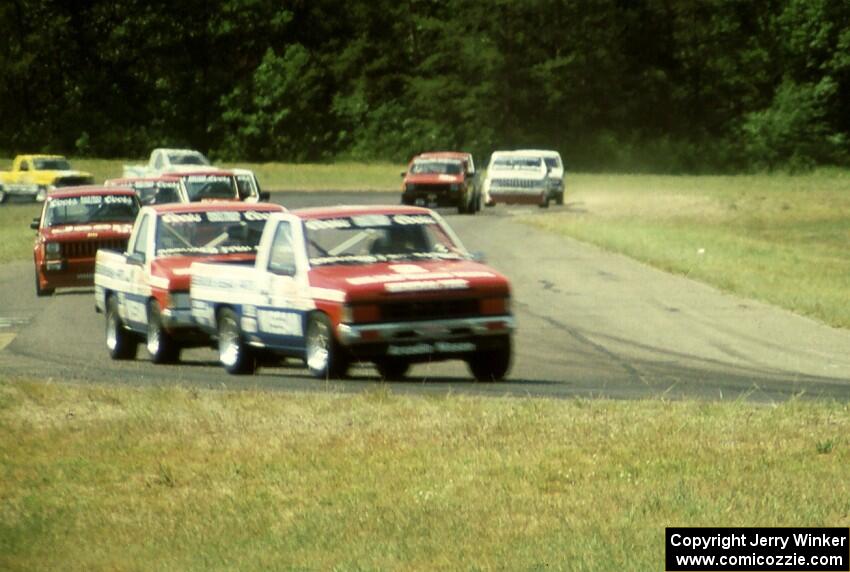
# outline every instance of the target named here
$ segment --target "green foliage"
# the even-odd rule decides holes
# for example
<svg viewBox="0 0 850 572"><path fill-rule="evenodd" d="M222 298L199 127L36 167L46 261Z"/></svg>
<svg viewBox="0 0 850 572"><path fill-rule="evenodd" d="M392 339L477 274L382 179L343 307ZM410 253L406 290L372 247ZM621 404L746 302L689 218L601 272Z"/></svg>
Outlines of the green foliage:
<svg viewBox="0 0 850 572"><path fill-rule="evenodd" d="M816 85L808 84L798 85L786 80L778 89L772 104L768 109L747 114L742 125L743 140L750 164L757 168L773 169L779 166L788 166L795 170L812 168L815 164L833 162L843 158L846 147L845 134L832 132L826 119L828 99L834 96L837 87L828 77Z"/></svg>
<svg viewBox="0 0 850 572"><path fill-rule="evenodd" d="M46 0L17 0L0 4L0 110L0 152L55 151L108 157L145 155L153 145L195 146L219 159L321 161L337 158L402 161L423 150L456 147L474 152L482 164L494 149L526 146L559 148L571 168L687 172L847 163L850 117L850 4L842 0L780 0L675 2L642 0L636 2L560 0L412 0L339 3L335 0L279 3L273 0L189 0L182 2L119 0L63 3Z"/></svg>

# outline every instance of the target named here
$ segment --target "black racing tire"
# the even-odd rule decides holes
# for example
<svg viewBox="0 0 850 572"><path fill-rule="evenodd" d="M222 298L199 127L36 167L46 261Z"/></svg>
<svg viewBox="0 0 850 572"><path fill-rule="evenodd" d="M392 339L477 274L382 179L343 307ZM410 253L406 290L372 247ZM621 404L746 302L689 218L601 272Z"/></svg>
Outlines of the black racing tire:
<svg viewBox="0 0 850 572"><path fill-rule="evenodd" d="M38 273L36 269L35 274L35 291L37 297L48 297L53 295L56 289L50 288L41 288Z"/></svg>
<svg viewBox="0 0 850 572"><path fill-rule="evenodd" d="M502 381L511 367L512 349L511 340L509 336L504 336L498 348L478 351L467 358L467 363L471 373L476 380L480 382L489 382Z"/></svg>
<svg viewBox="0 0 850 572"><path fill-rule="evenodd" d="M557 194L555 201L557 206L558 205L563 205L564 203L564 192L562 191Z"/></svg>
<svg viewBox="0 0 850 572"><path fill-rule="evenodd" d="M181 350L180 346L164 328L162 324L160 307L157 301L151 300L148 307L148 320L146 341L145 345L152 362L156 364L175 363L179 362Z"/></svg>
<svg viewBox="0 0 850 572"><path fill-rule="evenodd" d="M551 198L547 195L543 201L539 205L540 208L549 208Z"/></svg>
<svg viewBox="0 0 850 572"><path fill-rule="evenodd" d="M397 358L389 358L376 359L374 363L377 370L380 376L383 380L402 380L406 375L411 365L409 361Z"/></svg>
<svg viewBox="0 0 850 572"><path fill-rule="evenodd" d="M118 302L116 296L109 296L106 303L105 322L106 346L111 359L116 360L128 360L135 359L138 345L138 341L131 332L126 329L120 317L118 309Z"/></svg>
<svg viewBox="0 0 850 572"><path fill-rule="evenodd" d="M327 315L318 311L311 313L307 320L305 361L310 372L314 377L321 379L342 378L346 376L350 365L350 358L334 336L332 323Z"/></svg>
<svg viewBox="0 0 850 572"><path fill-rule="evenodd" d="M250 347L246 344L241 330L236 312L230 308L224 308L219 312L217 323L219 361L227 372L234 375L251 375L257 370L257 357Z"/></svg>
<svg viewBox="0 0 850 572"><path fill-rule="evenodd" d="M8 195L6 191L1 187L0 188L0 204L5 203L8 197Z"/></svg>

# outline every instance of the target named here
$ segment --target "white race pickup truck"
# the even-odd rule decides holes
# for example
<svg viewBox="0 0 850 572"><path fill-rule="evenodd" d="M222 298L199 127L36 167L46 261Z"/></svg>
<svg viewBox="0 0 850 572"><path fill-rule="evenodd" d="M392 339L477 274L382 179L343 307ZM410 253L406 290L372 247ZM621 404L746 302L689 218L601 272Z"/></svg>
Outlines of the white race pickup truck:
<svg viewBox="0 0 850 572"><path fill-rule="evenodd" d="M144 165L123 165L123 179L153 178L178 173L185 174L207 172L215 170L224 170L211 165L207 157L199 151L190 149L157 148L152 151L148 163ZM239 196L259 196L263 200L268 200L267 196L263 193L255 173L249 169L233 168L228 170L236 177L236 182L239 188Z"/></svg>
<svg viewBox="0 0 850 572"><path fill-rule="evenodd" d="M195 262L189 270L191 311L195 324L217 341L220 361L229 373L252 373L263 353L302 358L315 378L344 377L352 361L372 362L384 379L402 378L412 363L454 359L465 361L476 380L484 381L500 380L509 372L514 321L510 308L510 287L507 278L477 260L467 252L454 233L437 214L423 208L404 206L342 207L317 208L271 215L265 227L254 267Z"/></svg>
<svg viewBox="0 0 850 572"><path fill-rule="evenodd" d="M207 157L197 150L185 149L156 148L151 153L147 165L123 165L123 177L153 177L172 172L194 170L209 170L212 166Z"/></svg>

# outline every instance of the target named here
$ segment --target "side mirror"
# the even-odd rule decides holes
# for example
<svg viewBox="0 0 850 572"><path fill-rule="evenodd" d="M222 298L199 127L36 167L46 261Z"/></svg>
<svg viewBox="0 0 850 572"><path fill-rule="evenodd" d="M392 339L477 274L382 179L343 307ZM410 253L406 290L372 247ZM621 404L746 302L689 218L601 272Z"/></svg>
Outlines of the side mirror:
<svg viewBox="0 0 850 572"><path fill-rule="evenodd" d="M482 251L475 251L471 253L470 252L471 258L473 261L481 263L485 263L486 261L486 256L484 252Z"/></svg>
<svg viewBox="0 0 850 572"><path fill-rule="evenodd" d="M144 253L135 252L130 254L126 256L127 263L140 266L144 265L146 258Z"/></svg>
<svg viewBox="0 0 850 572"><path fill-rule="evenodd" d="M271 196L269 191L261 191L259 194L259 201L262 202L269 202Z"/></svg>
<svg viewBox="0 0 850 572"><path fill-rule="evenodd" d="M400 174L401 178L404 178L406 176L407 172L408 171L402 171Z"/></svg>
<svg viewBox="0 0 850 572"><path fill-rule="evenodd" d="M40 223L40 219L37 217L31 221L30 226L31 229L38 230L39 228Z"/></svg>

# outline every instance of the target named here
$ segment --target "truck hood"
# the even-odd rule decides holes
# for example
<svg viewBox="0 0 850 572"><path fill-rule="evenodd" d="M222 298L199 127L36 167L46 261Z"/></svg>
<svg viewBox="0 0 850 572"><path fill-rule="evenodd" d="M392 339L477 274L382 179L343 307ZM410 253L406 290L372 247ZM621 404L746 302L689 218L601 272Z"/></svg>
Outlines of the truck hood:
<svg viewBox="0 0 850 572"><path fill-rule="evenodd" d="M64 225L44 228L40 229L40 237L48 241L70 242L95 239L108 239L121 238L125 239L129 237L134 223L96 223L92 224Z"/></svg>
<svg viewBox="0 0 850 572"><path fill-rule="evenodd" d="M407 184L450 184L454 183L459 184L464 182L464 178L463 174L452 175L450 174L412 174L408 173L403 181Z"/></svg>
<svg viewBox="0 0 850 572"><path fill-rule="evenodd" d="M39 170L37 171L33 171L38 179L44 181L69 177L85 177L92 178L92 173L76 170Z"/></svg>
<svg viewBox="0 0 850 572"><path fill-rule="evenodd" d="M161 288L171 291L178 291L189 290L191 280L190 267L194 262L213 263L246 263L251 264L255 259L255 254L237 253L239 254L228 254L201 256L171 256L154 259L151 263L151 276L155 279L151 282L158 282Z"/></svg>
<svg viewBox="0 0 850 572"><path fill-rule="evenodd" d="M446 261L411 261L357 265L334 265L312 268L309 274L310 286L317 289L328 297L346 301L376 301L435 294L440 293L456 295L461 294L480 296L507 296L511 290L507 278L486 265L468 260L450 260Z"/></svg>
<svg viewBox="0 0 850 572"><path fill-rule="evenodd" d="M530 170L500 169L498 170L492 170L487 174L487 178L491 180L496 179L507 179L530 180L538 181L546 179L546 173L539 170Z"/></svg>

